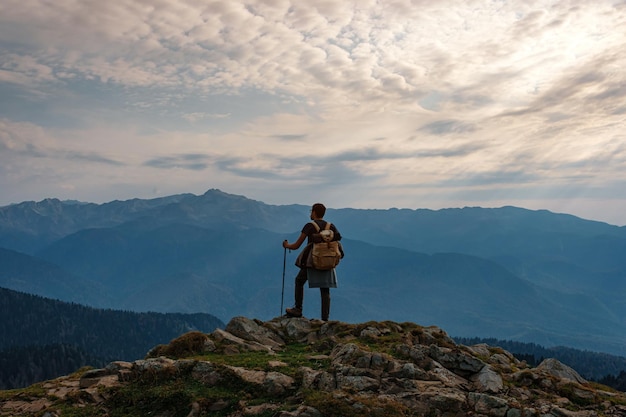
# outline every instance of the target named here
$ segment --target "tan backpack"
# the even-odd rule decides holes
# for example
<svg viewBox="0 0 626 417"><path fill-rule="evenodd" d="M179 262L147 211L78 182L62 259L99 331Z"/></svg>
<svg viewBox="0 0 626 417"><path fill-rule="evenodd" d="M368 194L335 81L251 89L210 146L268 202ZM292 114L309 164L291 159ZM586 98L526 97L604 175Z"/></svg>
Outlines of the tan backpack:
<svg viewBox="0 0 626 417"><path fill-rule="evenodd" d="M328 221L322 231L316 222L311 222L315 227L318 233L313 235L312 260L314 268L320 270L330 270L336 267L339 263L341 258L341 254L338 241L333 241L334 233L330 228L332 224Z"/></svg>

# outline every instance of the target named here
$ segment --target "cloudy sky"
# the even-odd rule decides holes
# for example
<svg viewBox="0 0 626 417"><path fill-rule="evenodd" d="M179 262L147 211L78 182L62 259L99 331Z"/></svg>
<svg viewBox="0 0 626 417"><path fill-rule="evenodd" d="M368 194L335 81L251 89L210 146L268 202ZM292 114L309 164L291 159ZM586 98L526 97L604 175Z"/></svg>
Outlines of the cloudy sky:
<svg viewBox="0 0 626 417"><path fill-rule="evenodd" d="M498 207L508 205L566 213L626 226L626 1L470 0L220 0L1 0L0 5L0 205L52 197L97 202L188 193L201 194L212 187L272 204L325 202L329 207L390 208Z"/></svg>

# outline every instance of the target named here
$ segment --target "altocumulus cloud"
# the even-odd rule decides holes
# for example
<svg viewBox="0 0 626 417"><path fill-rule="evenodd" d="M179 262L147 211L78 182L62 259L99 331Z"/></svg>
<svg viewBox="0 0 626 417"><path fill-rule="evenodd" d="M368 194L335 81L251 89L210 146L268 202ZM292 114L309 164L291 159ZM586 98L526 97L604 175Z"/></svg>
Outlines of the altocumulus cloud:
<svg viewBox="0 0 626 417"><path fill-rule="evenodd" d="M299 0L208 1L195 3L181 0L162 2L139 1L5 0L0 3L0 152L2 203L53 196L94 201L149 196L156 187L163 193L198 192L215 187L273 203L311 202L320 184L334 207L429 207L518 205L531 208L546 208L626 223L623 187L626 182L625 131L626 4L609 0L556 2L545 0L472 3L449 0L435 2L415 0L339 2ZM563 188L572 191L553 198Z"/></svg>

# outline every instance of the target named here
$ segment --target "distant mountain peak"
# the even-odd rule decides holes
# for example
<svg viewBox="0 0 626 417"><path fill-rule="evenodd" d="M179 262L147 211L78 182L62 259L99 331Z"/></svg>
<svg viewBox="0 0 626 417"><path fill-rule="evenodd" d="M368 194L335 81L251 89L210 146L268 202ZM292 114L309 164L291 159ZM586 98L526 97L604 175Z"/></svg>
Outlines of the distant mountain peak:
<svg viewBox="0 0 626 417"><path fill-rule="evenodd" d="M256 200L253 200L245 196L241 195L227 193L219 189L212 188L206 191L206 192L200 196L206 198L208 197L213 198L220 198L232 200L240 200L244 201L257 202Z"/></svg>

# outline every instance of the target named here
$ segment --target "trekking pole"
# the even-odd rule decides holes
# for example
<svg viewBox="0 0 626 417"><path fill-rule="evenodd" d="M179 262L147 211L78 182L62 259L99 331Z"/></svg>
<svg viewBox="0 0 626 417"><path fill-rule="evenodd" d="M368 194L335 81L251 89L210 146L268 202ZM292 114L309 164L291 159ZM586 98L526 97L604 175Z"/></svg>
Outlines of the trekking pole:
<svg viewBox="0 0 626 417"><path fill-rule="evenodd" d="M284 248L283 268L282 277L282 283L281 300L281 304L279 317L283 315L283 306L284 294L285 278L286 260L286 256L287 250L288 249Z"/></svg>

